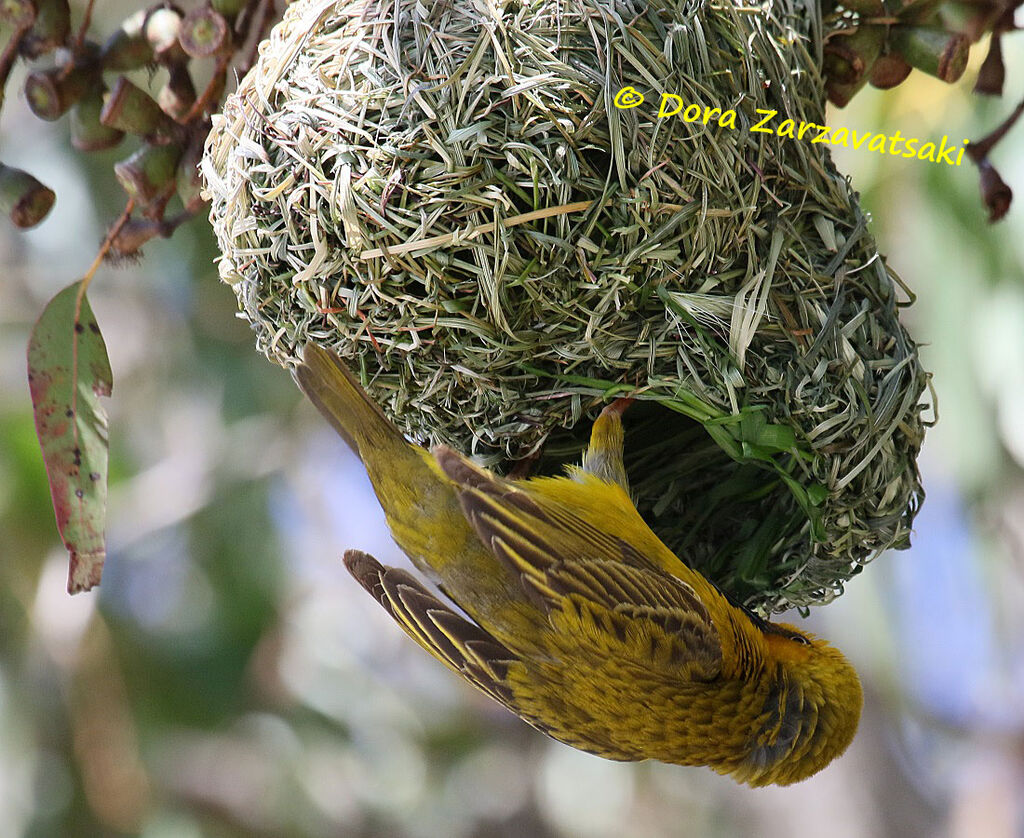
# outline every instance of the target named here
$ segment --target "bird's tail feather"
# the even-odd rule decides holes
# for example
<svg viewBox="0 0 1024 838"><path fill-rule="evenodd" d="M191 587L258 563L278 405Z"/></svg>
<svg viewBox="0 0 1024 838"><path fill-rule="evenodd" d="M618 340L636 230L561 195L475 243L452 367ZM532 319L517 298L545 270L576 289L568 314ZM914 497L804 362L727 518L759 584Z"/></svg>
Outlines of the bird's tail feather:
<svg viewBox="0 0 1024 838"><path fill-rule="evenodd" d="M378 405L373 402L337 354L312 343L306 343L302 353L302 362L292 373L300 388L328 421L362 459L366 463L369 454L366 449L371 446L375 448L388 447L405 452L407 445L401 432L385 415Z"/></svg>
<svg viewBox="0 0 1024 838"><path fill-rule="evenodd" d="M357 550L348 550L344 555L344 563L353 576L384 608L409 636L435 657L476 687L516 712L511 691L505 681L509 669L518 659L512 652L479 626L458 614L427 590L414 576L403 570L382 565L370 555Z"/></svg>

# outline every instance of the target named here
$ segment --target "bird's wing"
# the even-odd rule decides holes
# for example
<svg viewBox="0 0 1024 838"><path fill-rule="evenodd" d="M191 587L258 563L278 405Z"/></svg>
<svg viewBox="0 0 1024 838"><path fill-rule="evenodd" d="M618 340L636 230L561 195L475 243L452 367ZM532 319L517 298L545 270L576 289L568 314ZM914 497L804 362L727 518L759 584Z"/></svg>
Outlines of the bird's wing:
<svg viewBox="0 0 1024 838"><path fill-rule="evenodd" d="M506 682L509 667L518 662L517 656L480 627L455 612L427 590L415 577L403 570L382 565L370 555L356 550L348 550L344 556L345 565L353 576L412 638L435 657L480 690L518 714L519 710L514 704L511 690Z"/></svg>
<svg viewBox="0 0 1024 838"><path fill-rule="evenodd" d="M640 665L684 668L690 678L713 679L721 670L722 650L718 632L707 608L693 588L684 581L661 570L624 539L594 527L568 509L537 503L527 492L478 468L450 448L439 447L434 453L443 471L457 486L462 509L481 540L520 578L525 591L538 607L576 624L582 637L601 637L608 651L618 651Z"/></svg>
<svg viewBox="0 0 1024 838"><path fill-rule="evenodd" d="M561 741L569 741L577 747L615 759L638 758L596 743L589 737L576 741L555 714L553 719L551 706L557 707L559 699L535 668L539 661L523 660L479 626L454 611L427 590L410 574L400 569L382 565L370 555L356 550L347 550L344 556L346 566L353 576L378 602L410 637L429 653L483 693L494 699L524 721L540 731Z"/></svg>
<svg viewBox="0 0 1024 838"><path fill-rule="evenodd" d="M433 449L434 456L446 476L459 488L464 513L468 504L475 498L487 498L494 513L502 510L501 517L513 523L530 520L572 553L590 557L598 556L642 568L655 569L659 566L624 539L596 527L585 521L566 507L535 496L475 465L462 455L447 446L441 445ZM576 485L562 477L567 489L585 494L588 487ZM563 558L567 555L548 548L543 552Z"/></svg>

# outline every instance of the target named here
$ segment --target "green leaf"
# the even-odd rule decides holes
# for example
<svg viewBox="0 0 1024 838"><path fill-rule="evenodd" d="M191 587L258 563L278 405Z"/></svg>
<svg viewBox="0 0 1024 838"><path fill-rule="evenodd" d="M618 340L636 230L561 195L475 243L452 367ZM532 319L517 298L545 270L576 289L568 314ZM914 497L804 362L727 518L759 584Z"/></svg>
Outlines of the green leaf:
<svg viewBox="0 0 1024 838"><path fill-rule="evenodd" d="M810 525L812 539L816 541L824 541L826 537L822 516L822 510L817 507L815 499L821 492L815 488L812 493L794 478L780 470L779 475L789 488L797 502L808 518ZM812 484L813 488L821 484Z"/></svg>
<svg viewBox="0 0 1024 838"><path fill-rule="evenodd" d="M28 345L28 374L37 434L43 453L58 529L70 557L68 593L87 590L99 583L106 554L104 535L108 462L107 418L98 398L111 394L112 378L105 344L82 287L81 280L62 290L50 301L34 326Z"/></svg>
<svg viewBox="0 0 1024 838"><path fill-rule="evenodd" d="M523 371L543 379L550 379L572 385L591 388L607 398L620 393L632 393L636 388L630 384L618 382L614 382L582 376L560 373L553 373L525 364L519 365Z"/></svg>
<svg viewBox="0 0 1024 838"><path fill-rule="evenodd" d="M819 506L828 498L828 488L819 483L813 483L807 486L807 492L809 501L812 506Z"/></svg>
<svg viewBox="0 0 1024 838"><path fill-rule="evenodd" d="M759 430L755 439L750 441L759 447L773 453L785 452L796 446L796 435L793 429L789 426L773 424L765 424Z"/></svg>

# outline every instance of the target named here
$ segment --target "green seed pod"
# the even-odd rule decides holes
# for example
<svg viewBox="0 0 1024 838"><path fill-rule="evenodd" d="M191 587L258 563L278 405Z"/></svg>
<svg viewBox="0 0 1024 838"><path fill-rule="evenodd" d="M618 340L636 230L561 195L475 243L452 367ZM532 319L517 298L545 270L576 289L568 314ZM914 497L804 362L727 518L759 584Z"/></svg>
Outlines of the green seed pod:
<svg viewBox="0 0 1024 838"><path fill-rule="evenodd" d="M131 259L139 256L142 247L153 238L169 236L172 229L166 222L160 220L132 218L123 225L111 242L110 253L116 259Z"/></svg>
<svg viewBox="0 0 1024 838"><path fill-rule="evenodd" d="M870 84L879 89L889 89L899 85L908 77L913 69L900 54L892 54L879 56L872 68L869 77Z"/></svg>
<svg viewBox="0 0 1024 838"><path fill-rule="evenodd" d="M248 0L211 0L211 7L229 21L233 21L238 15L248 4Z"/></svg>
<svg viewBox="0 0 1024 838"><path fill-rule="evenodd" d="M827 80L826 83L826 91L828 100L838 107L845 107L852 99L866 84L868 79L867 76L863 76L853 83L843 83Z"/></svg>
<svg viewBox="0 0 1024 838"><path fill-rule="evenodd" d="M959 33L952 33L936 27L896 25L892 28L890 44L912 66L949 83L955 82L962 76L968 62L970 42L968 37Z"/></svg>
<svg viewBox="0 0 1024 838"><path fill-rule="evenodd" d="M184 64L173 64L169 69L169 78L167 83L159 92L157 101L161 109L176 119L181 119L188 113L196 100L196 91L188 67Z"/></svg>
<svg viewBox="0 0 1024 838"><path fill-rule="evenodd" d="M179 63L186 60L186 56L178 40L181 28L182 17L176 10L165 8L160 8L151 12L146 20L144 27L145 36L152 47L155 59L162 63Z"/></svg>
<svg viewBox="0 0 1024 838"><path fill-rule="evenodd" d="M55 200L55 193L27 172L0 164L0 212L7 214L15 225L24 229L30 228L41 222L49 212Z"/></svg>
<svg viewBox="0 0 1024 838"><path fill-rule="evenodd" d="M172 117L165 113L149 95L132 83L126 77L120 76L107 97L100 115L100 122L105 126L123 131L130 134L151 138L174 138L180 136L181 127Z"/></svg>
<svg viewBox="0 0 1024 838"><path fill-rule="evenodd" d="M35 58L53 51L55 49L66 44L70 31L70 12L68 0L36 0L36 16L31 30L26 34L21 43L22 54L29 58Z"/></svg>
<svg viewBox="0 0 1024 838"><path fill-rule="evenodd" d="M128 158L115 164L114 168L115 174L125 191L141 205L146 205L167 192L174 180L177 165L182 155L182 148L176 144L152 145L147 143Z"/></svg>
<svg viewBox="0 0 1024 838"><path fill-rule="evenodd" d="M140 68L154 61L153 49L143 30L146 17L146 10L142 10L128 17L110 37L101 51L100 60L105 70L123 72Z"/></svg>
<svg viewBox="0 0 1024 838"><path fill-rule="evenodd" d="M182 23L179 40L186 53L195 58L207 57L222 51L231 43L229 26L224 17L208 6L200 6L190 11Z"/></svg>
<svg viewBox="0 0 1024 838"><path fill-rule="evenodd" d="M122 140L124 133L118 129L103 125L99 120L103 105L104 86L96 83L72 108L70 114L71 144L78 150L87 152L104 150L114 147Z"/></svg>
<svg viewBox="0 0 1024 838"><path fill-rule="evenodd" d="M95 66L57 67L31 73L26 80L24 90L29 107L35 115L42 119L50 121L56 120L70 109L96 81Z"/></svg>
<svg viewBox="0 0 1024 838"><path fill-rule="evenodd" d="M825 72L830 81L838 85L853 85L865 78L880 54L886 35L885 27L876 25L858 26L850 35L839 34L829 39L824 48L823 61Z"/></svg>

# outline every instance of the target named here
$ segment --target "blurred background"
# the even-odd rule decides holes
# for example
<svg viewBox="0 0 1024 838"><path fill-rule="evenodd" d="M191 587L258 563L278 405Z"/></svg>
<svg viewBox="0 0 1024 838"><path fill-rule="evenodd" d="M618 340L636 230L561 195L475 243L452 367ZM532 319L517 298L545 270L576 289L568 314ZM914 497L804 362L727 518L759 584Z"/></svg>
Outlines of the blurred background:
<svg viewBox="0 0 1024 838"><path fill-rule="evenodd" d="M71 598L66 593L67 557L57 534L30 408L24 358L29 329L49 298L83 273L123 200L108 168L124 151L83 157L70 152L64 122L44 125L14 95L4 108L0 137L5 163L29 169L58 193L49 219L27 235L0 223L0 813L0 836L409 836L419 838L490 836L788 836L821 823L835 837L922 836L1007 838L1024 835L1024 152L1024 124L998 148L993 161L1020 197L1003 223L987 225L974 170L838 148L834 156L860 192L881 248L918 299L904 316L935 379L940 421L929 433L919 462L927 493L911 550L883 555L805 624L844 650L862 675L867 697L860 732L847 754L815 778L793 787L751 790L701 768L604 762L549 740L463 684L411 642L345 572L339 557L347 546L402 564L359 463L299 395L288 375L256 354L231 290L217 280L213 239L204 218L147 247L144 262L100 272L89 294L108 346L116 386L109 401L111 462L108 559L100 589ZM929 139L977 139L1001 121L1024 93L1024 39L1004 37L1009 82L1002 101L968 95L986 46L977 47L965 78L953 88L919 73L891 92L865 91L829 119L832 125Z"/></svg>

